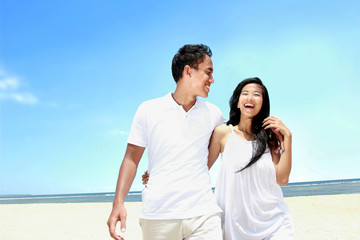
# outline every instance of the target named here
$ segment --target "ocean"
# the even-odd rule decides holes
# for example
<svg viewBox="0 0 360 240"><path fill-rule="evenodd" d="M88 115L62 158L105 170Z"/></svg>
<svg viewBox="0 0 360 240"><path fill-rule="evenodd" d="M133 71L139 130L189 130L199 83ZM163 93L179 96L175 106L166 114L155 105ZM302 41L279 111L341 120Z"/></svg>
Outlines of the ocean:
<svg viewBox="0 0 360 240"><path fill-rule="evenodd" d="M332 180L324 181L302 182L290 183L284 186L281 186L283 191L284 197L304 196L323 195L345 194L360 193L360 178L352 179ZM42 203L80 203L103 202L112 202L115 194L112 191L107 193L89 193L46 195L0 195L0 204L19 204ZM141 202L141 191L134 191L129 193L126 199L126 202Z"/></svg>

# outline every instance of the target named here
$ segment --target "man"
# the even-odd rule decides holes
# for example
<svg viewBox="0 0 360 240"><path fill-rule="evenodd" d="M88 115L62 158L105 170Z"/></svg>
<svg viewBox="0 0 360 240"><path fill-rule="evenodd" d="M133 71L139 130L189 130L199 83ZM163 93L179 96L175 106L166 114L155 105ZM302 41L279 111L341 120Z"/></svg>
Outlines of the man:
<svg viewBox="0 0 360 240"><path fill-rule="evenodd" d="M116 240L124 239L115 233L116 222L121 221L121 231L124 232L126 228L126 210L124 206L124 202L136 174L138 164L146 147L148 147L148 171L151 176L146 187L143 192L143 207L140 216L140 224L142 228L144 240L198 240L202 239L213 240L222 240L220 210L213 195L207 166L208 146L213 129L224 122L220 109L214 105L204 102L196 97L200 96L206 98L214 81L213 76L212 52L209 47L202 45L186 45L179 49L172 62L172 74L177 85L174 93L170 93L163 97L147 101L140 105L133 121L128 140L126 152L120 168L113 207L108 222L110 234Z"/></svg>

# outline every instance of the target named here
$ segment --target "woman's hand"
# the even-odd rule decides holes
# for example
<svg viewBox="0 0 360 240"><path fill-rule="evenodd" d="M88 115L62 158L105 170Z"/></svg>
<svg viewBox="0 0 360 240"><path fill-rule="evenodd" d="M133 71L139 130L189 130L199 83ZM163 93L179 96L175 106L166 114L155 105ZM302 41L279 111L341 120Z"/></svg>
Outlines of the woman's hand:
<svg viewBox="0 0 360 240"><path fill-rule="evenodd" d="M291 133L289 129L282 123L282 121L277 118L273 116L269 116L263 120L263 125L264 129L268 129L270 128L275 134L280 132L283 137L291 137Z"/></svg>
<svg viewBox="0 0 360 240"><path fill-rule="evenodd" d="M283 135L283 140L281 144L287 150L280 153L275 149L273 150L272 155L273 160L276 171L276 175L277 183L281 185L286 185L288 182L291 169L292 161L292 135L289 129L278 119L275 117L271 116L263 120L263 125L264 129L271 129L272 132L276 134L277 133Z"/></svg>
<svg viewBox="0 0 360 240"><path fill-rule="evenodd" d="M280 146L273 150L278 154L280 153L280 149L283 153L285 150L284 137L289 138L291 138L291 133L289 129L277 118L273 116L272 116L265 118L263 121L263 125L264 129L271 129L271 131L275 134L276 138L280 144L278 145Z"/></svg>

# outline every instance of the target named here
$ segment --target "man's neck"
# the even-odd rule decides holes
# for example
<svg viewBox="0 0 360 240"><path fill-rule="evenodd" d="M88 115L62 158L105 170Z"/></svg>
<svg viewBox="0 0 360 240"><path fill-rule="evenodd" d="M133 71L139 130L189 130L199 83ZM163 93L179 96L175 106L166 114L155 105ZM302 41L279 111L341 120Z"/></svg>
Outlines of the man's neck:
<svg viewBox="0 0 360 240"><path fill-rule="evenodd" d="M194 105L196 102L196 98L195 96L191 96L187 94L181 93L177 88L172 95L172 96L174 100L177 104L181 105L186 112L190 110Z"/></svg>

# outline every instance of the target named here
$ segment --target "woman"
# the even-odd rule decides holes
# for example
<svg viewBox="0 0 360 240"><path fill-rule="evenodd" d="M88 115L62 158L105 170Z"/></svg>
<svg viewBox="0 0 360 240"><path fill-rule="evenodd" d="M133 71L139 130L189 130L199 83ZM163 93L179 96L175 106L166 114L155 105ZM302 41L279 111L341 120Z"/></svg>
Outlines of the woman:
<svg viewBox="0 0 360 240"><path fill-rule="evenodd" d="M248 78L241 82L236 88L230 100L230 118L226 125L219 126L214 130L209 147L209 160L208 165L210 169L221 152L222 160L215 190L215 194L219 205L223 209L222 222L224 240L257 239L284 239L288 240L293 238L293 229L288 209L283 199L283 195L280 186L288 183L291 166L291 133L281 121L274 117L269 117L270 106L267 89L259 78ZM284 137L284 152L277 151L277 141L271 135L271 130L280 132Z"/></svg>

